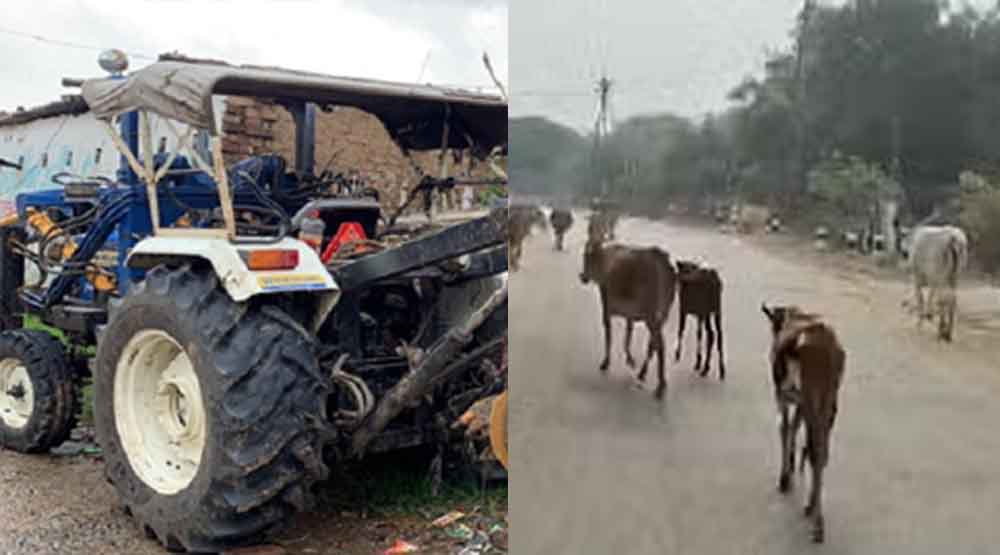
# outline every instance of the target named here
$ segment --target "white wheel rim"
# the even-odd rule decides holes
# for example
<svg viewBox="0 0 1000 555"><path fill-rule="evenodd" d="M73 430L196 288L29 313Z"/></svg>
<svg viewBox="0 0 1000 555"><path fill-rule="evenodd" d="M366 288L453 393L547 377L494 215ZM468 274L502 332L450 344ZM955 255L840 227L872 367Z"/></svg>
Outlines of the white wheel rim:
<svg viewBox="0 0 1000 555"><path fill-rule="evenodd" d="M6 427L16 430L23 429L28 423L31 418L34 408L34 388L29 374L23 362L14 358L8 358L0 361L0 420Z"/></svg>
<svg viewBox="0 0 1000 555"><path fill-rule="evenodd" d="M206 441L206 413L197 375L189 357L183 349L170 335L158 330L143 330L134 336L125 347L118 362L114 385L114 405L116 426L124 451L133 470L145 484L161 494L172 495L186 488L193 480L199 469Z"/></svg>

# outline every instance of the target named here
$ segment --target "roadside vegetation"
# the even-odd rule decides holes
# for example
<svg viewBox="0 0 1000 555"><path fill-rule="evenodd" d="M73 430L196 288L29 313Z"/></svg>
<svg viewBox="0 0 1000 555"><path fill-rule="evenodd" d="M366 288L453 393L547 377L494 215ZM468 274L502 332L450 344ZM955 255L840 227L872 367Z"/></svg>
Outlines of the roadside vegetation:
<svg viewBox="0 0 1000 555"><path fill-rule="evenodd" d="M595 165L592 138L538 117L511 120L513 185L519 192L585 198L597 195L603 178L613 195L645 215L662 216L671 204L696 214L707 214L721 202L763 203L790 224L849 226L867 218L876 199L889 196L899 200L902 225L912 225L933 214L940 223L962 224L970 235L974 257L984 271L1000 271L1000 250L995 239L1000 231L1000 109L1000 12L947 5L936 0L862 0L844 3L808 3L791 32L790 45L769 55L764 72L732 84L728 109L696 120L669 113L636 117L617 123Z"/></svg>

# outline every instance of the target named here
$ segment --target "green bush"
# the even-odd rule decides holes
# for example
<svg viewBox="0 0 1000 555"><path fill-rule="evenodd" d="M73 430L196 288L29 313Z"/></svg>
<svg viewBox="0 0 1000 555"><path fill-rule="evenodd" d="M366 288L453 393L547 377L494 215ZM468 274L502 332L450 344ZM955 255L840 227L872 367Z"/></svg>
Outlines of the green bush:
<svg viewBox="0 0 1000 555"><path fill-rule="evenodd" d="M960 178L960 221L969 237L972 254L986 272L994 274L1000 271L1000 184L971 172L963 172Z"/></svg>

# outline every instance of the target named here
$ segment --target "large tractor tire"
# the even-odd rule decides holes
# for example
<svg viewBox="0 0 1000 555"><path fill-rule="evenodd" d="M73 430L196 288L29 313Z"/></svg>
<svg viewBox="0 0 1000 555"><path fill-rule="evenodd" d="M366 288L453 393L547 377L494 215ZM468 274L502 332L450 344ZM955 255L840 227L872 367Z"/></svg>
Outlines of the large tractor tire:
<svg viewBox="0 0 1000 555"><path fill-rule="evenodd" d="M220 288L214 274L197 272L188 267L170 270L158 266L115 307L99 342L95 380L95 416L97 433L105 454L107 476L142 529L172 551L213 552L254 541L309 503L312 484L328 475L321 456L328 386L319 369L311 336L285 313L273 306L233 302Z"/></svg>
<svg viewBox="0 0 1000 555"><path fill-rule="evenodd" d="M63 345L51 335L43 331L14 330L0 333L0 447L24 453L40 453L62 444L68 437L75 425L78 402L72 369L67 360Z"/></svg>

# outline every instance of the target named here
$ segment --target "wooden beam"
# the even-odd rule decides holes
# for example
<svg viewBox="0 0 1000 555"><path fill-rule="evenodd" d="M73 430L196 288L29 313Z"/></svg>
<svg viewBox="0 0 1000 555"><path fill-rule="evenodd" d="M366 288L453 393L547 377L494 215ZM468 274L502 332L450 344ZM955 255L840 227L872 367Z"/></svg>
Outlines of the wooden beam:
<svg viewBox="0 0 1000 555"><path fill-rule="evenodd" d="M159 234L160 228L160 217L158 201L158 195L155 177L153 157L153 145L149 114L146 110L139 111L140 123L140 138L143 151L143 161L145 166L144 179L146 182L146 187L151 219L153 227L154 235Z"/></svg>
<svg viewBox="0 0 1000 555"><path fill-rule="evenodd" d="M224 159L222 151L222 141L220 137L213 137L212 142L212 148L216 182L225 224L225 229L228 235L229 239L235 239L236 235L236 227L235 216Z"/></svg>

